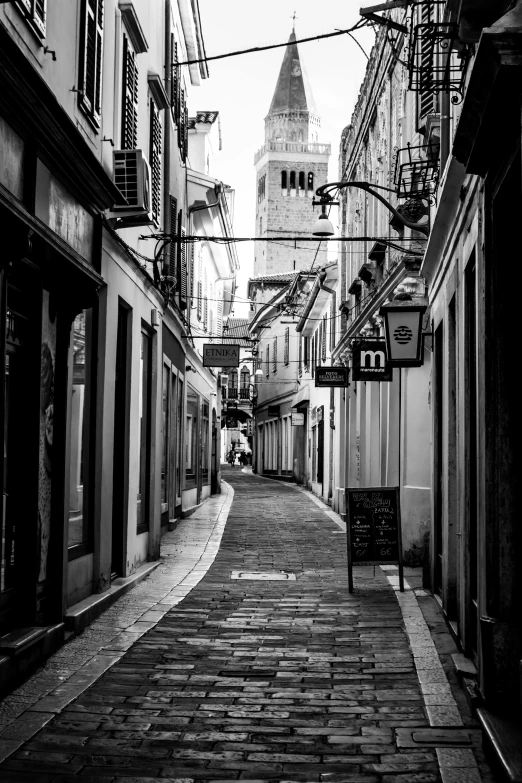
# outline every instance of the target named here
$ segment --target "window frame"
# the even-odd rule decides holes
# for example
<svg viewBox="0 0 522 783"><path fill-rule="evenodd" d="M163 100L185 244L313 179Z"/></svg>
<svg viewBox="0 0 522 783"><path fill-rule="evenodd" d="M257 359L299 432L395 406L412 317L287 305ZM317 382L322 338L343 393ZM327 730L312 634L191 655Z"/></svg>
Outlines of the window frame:
<svg viewBox="0 0 522 783"><path fill-rule="evenodd" d="M103 0L82 0L81 7L81 18L80 29L78 82L79 86L78 97L78 106L97 133L101 127L103 70L103 42L104 20L104 5ZM94 50L94 62L90 63L90 55L92 51L89 46L89 26L92 22L94 26L94 34L96 42ZM93 70L92 78L93 86L93 93L91 97L87 93L90 66ZM94 11L91 7L92 3L95 7Z"/></svg>
<svg viewBox="0 0 522 783"><path fill-rule="evenodd" d="M152 219L157 227L160 222L161 211L162 171L162 129L160 111L153 97L149 97L149 161L151 176L151 209Z"/></svg>
<svg viewBox="0 0 522 783"><path fill-rule="evenodd" d="M37 38L41 40L45 39L46 35L47 0L16 0L15 6L23 16L30 30ZM42 5L42 14L37 13L37 8L39 1Z"/></svg>
<svg viewBox="0 0 522 783"><path fill-rule="evenodd" d="M121 87L122 91L121 99L120 134L121 149L138 149L138 88L139 74L136 60L137 54L127 33L123 32ZM132 63L132 68L129 68L129 63ZM127 141L133 142L128 146ZM130 80L134 83L129 85Z"/></svg>

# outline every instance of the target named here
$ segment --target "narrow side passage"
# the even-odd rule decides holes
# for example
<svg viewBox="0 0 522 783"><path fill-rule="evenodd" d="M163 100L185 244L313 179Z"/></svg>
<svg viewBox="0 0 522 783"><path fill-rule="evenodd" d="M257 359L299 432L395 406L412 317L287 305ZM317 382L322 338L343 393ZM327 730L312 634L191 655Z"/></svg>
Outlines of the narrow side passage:
<svg viewBox="0 0 522 783"><path fill-rule="evenodd" d="M342 530L306 495L290 487L229 470L225 472L236 493L218 554L208 573L191 592L133 644L123 658L0 766L1 781L144 783L154 780L213 781L236 779L283 781L343 781L357 783L438 783L440 776L435 747L405 747L397 742L397 729L429 728L400 608L388 580L380 570L364 569L356 580L357 594L347 595L345 540ZM295 574L296 579L269 579L270 574ZM231 579L233 572L251 576Z"/></svg>

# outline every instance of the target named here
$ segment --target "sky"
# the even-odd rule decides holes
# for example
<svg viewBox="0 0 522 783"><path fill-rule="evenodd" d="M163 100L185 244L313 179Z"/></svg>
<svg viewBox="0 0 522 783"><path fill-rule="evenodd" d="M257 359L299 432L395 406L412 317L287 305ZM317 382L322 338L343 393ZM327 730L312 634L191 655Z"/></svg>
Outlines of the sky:
<svg viewBox="0 0 522 783"><path fill-rule="evenodd" d="M264 142L264 118L268 112L285 50L280 48L257 53L246 54L209 62L209 78L192 91L189 112L192 116L199 110L219 110L221 120L222 150L214 159L211 174L235 189L234 234L239 237L254 236L256 193L254 155ZM370 4L364 0L260 0L199 0L202 28L207 57L253 47L286 42L292 30L292 16L296 13L295 27L297 39L314 36L353 26L360 18L358 11L361 6ZM368 60L355 42L347 35L299 44L300 55L306 70L321 120L320 142L332 144L329 179L336 182L339 144L342 130L349 123ZM240 267L234 317L246 317L249 307L240 301L246 298L246 284L253 271L254 243L237 243ZM354 34L369 56L374 37L372 30L364 28Z"/></svg>

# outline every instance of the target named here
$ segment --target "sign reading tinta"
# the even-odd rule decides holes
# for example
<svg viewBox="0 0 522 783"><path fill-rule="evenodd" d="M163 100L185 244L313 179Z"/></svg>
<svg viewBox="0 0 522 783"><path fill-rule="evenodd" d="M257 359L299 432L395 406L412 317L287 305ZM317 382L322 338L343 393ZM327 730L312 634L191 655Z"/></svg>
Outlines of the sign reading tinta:
<svg viewBox="0 0 522 783"><path fill-rule="evenodd" d="M240 359L240 346L236 344L224 345L226 344L203 344L203 366L208 367L231 367L235 368L239 367Z"/></svg>
<svg viewBox="0 0 522 783"><path fill-rule="evenodd" d="M393 381L393 371L391 366L387 360L386 345L384 340L362 340L353 344L352 349L352 379L355 381L366 381L389 382Z"/></svg>

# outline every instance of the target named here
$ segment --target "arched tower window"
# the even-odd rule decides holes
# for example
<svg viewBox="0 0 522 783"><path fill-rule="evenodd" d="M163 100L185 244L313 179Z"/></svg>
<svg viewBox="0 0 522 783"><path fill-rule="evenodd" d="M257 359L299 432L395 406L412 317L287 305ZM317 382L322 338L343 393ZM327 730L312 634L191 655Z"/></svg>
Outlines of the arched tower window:
<svg viewBox="0 0 522 783"><path fill-rule="evenodd" d="M299 174L298 180L299 184L299 188L300 194L304 193L305 187L305 174L302 170Z"/></svg>
<svg viewBox="0 0 522 783"><path fill-rule="evenodd" d="M296 172L291 170L290 175L290 189L295 191L296 187Z"/></svg>
<svg viewBox="0 0 522 783"><path fill-rule="evenodd" d="M313 172L309 172L308 175L307 182L307 186L309 195L313 195L314 187L314 176Z"/></svg>
<svg viewBox="0 0 522 783"><path fill-rule="evenodd" d="M287 188L287 172L288 171L284 170L281 173L281 188L284 190L288 189Z"/></svg>
<svg viewBox="0 0 522 783"><path fill-rule="evenodd" d="M303 135L303 131L299 131L299 142L301 142L302 143L304 139Z"/></svg>
<svg viewBox="0 0 522 783"><path fill-rule="evenodd" d="M240 377L241 389L246 391L249 387L250 381L250 373L248 369L249 368L243 367L241 371Z"/></svg>

